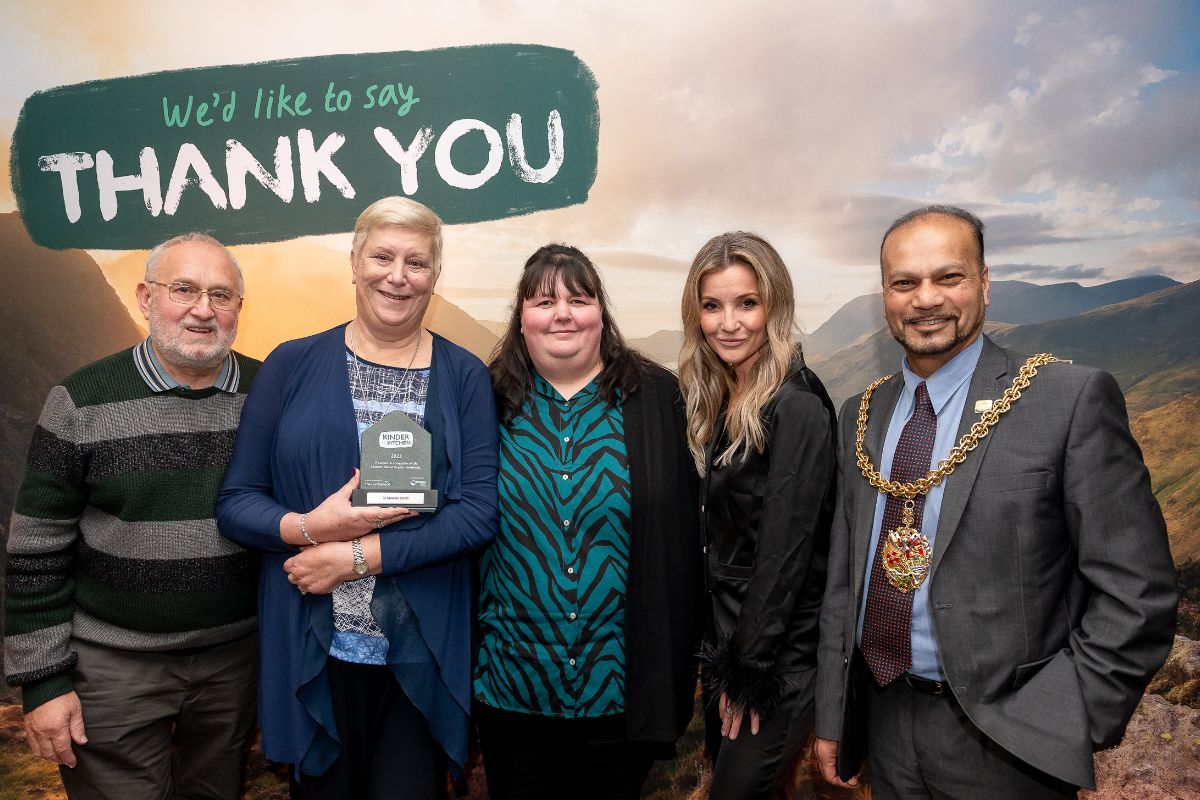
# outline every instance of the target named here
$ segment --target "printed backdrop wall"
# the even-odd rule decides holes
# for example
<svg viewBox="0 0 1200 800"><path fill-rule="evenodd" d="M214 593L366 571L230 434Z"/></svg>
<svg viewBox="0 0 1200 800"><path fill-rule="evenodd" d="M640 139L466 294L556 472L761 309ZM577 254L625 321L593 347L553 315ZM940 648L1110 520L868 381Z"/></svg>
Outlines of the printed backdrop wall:
<svg viewBox="0 0 1200 800"><path fill-rule="evenodd" d="M539 245L560 240L582 247L602 268L623 333L650 355L673 366L680 339L679 294L691 255L709 236L730 229L755 229L779 247L796 281L806 356L839 401L898 365L899 351L883 329L878 281L878 240L891 218L929 201L962 204L985 218L993 289L988 331L1004 344L1027 352L1046 351L1110 369L1121 382L1168 521L1174 555L1194 593L1183 606L1185 625L1200 593L1200 459L1194 446L1200 394L1200 10L1191 2L965 3L948 0L686 3L442 2L111 2L11 1L0 6L0 434L0 530L6 524L31 429L48 387L74 368L144 336L133 293L149 246L177 232L201 227L234 245L246 277L246 303L236 348L261 359L280 341L322 330L353 315L347 232L360 209L385 194L410 194L448 220L444 270L427 323L486 358L503 324L522 262ZM1170 769L1197 769L1200 728L1142 755ZM1170 724L1198 726L1196 710L1175 698Z"/></svg>

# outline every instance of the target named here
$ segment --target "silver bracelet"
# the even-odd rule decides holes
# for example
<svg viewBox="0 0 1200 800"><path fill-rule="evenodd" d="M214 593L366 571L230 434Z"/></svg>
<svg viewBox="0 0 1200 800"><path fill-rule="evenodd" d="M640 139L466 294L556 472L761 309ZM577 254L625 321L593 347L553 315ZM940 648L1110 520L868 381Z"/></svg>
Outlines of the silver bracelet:
<svg viewBox="0 0 1200 800"><path fill-rule="evenodd" d="M300 531L304 539L310 544L315 546L319 543L307 532L306 523L307 513L301 513L299 519L299 525Z"/></svg>

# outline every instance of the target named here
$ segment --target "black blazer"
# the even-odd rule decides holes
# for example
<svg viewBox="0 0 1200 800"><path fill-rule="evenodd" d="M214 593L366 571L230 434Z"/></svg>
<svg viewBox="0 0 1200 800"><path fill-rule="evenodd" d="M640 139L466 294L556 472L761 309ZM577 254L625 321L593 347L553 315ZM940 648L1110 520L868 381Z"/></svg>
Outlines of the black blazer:
<svg viewBox="0 0 1200 800"><path fill-rule="evenodd" d="M728 444L722 415L708 448L700 509L706 556L706 579L712 605L704 670L705 687L711 692L727 691L734 703L766 713L782 699L787 673L815 667L819 610L825 584L827 550L835 497L836 455L836 418L833 406L817 376L800 362L762 410L767 436L765 451L737 457L725 467L713 464Z"/></svg>

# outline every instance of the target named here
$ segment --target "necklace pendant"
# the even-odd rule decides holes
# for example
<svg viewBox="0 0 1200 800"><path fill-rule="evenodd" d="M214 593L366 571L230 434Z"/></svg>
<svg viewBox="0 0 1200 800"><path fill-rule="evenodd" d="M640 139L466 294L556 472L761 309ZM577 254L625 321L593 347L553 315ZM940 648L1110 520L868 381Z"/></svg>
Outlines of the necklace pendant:
<svg viewBox="0 0 1200 800"><path fill-rule="evenodd" d="M932 547L927 537L905 520L901 527L888 531L882 555L882 566L890 584L903 594L917 590L927 578L932 554Z"/></svg>

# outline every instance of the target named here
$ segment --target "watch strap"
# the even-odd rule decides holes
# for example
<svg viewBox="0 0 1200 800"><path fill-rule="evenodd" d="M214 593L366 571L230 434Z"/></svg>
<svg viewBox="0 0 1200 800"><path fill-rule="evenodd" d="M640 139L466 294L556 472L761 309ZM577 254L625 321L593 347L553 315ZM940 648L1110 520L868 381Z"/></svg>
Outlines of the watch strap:
<svg viewBox="0 0 1200 800"><path fill-rule="evenodd" d="M363 547L360 539L356 538L351 541L354 564L354 571L359 575L364 576L368 574L369 570L365 557Z"/></svg>

